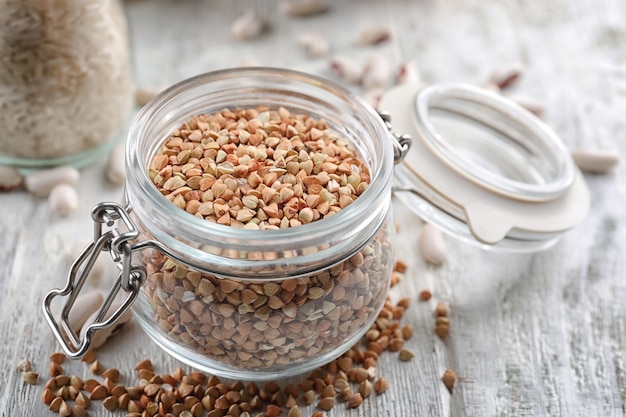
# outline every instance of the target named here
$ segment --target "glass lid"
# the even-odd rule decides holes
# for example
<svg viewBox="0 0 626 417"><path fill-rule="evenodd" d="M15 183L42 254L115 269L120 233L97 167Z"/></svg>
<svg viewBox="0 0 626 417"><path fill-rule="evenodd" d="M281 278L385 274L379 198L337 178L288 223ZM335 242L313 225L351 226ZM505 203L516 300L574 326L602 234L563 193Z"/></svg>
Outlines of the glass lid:
<svg viewBox="0 0 626 417"><path fill-rule="evenodd" d="M555 243L562 234L580 222L587 212L589 204L588 190L568 151L556 134L532 114L511 101L491 91L459 83L447 83L424 87L416 85L399 86L385 93L379 108L389 113L394 133L409 134L413 139L413 145L402 163L396 167L395 194L425 220L451 235L487 249L527 252L544 249Z"/></svg>
<svg viewBox="0 0 626 417"><path fill-rule="evenodd" d="M543 124L535 123L535 116L509 104L507 99L494 93L488 94L469 86L448 84L430 86L423 89L415 98L416 123L425 143L433 153L451 168L473 181L498 193L522 200L535 201L547 201L563 195L574 181L574 164L566 149L558 137Z"/></svg>

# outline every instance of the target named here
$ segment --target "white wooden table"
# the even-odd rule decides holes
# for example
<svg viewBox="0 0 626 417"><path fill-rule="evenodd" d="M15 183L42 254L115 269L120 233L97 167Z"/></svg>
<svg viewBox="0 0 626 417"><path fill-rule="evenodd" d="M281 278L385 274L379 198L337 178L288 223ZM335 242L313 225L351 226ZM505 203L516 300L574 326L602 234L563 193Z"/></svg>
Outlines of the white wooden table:
<svg viewBox="0 0 626 417"><path fill-rule="evenodd" d="M531 255L500 255L480 251L449 240L450 257L441 268L426 266L417 254L415 231L420 222L402 206L396 206L401 227L397 256L409 264L408 273L392 295L409 294L414 300L405 320L416 328L414 337L406 344L417 356L410 362L401 364L393 354L382 355L378 369L391 382L388 393L369 399L356 411L337 406L330 416L621 416L626 414L626 164L622 163L611 175L586 177L592 196L592 209L586 220L549 251ZM253 56L264 64L300 69L330 78L327 59L309 60L294 39L304 28L323 31L331 38L333 53L361 60L374 49L388 57L394 66L401 61L416 59L426 82L457 81L482 84L495 65L516 60L528 68L515 91L546 103L546 119L570 149L585 147L617 151L626 158L626 2L619 0L562 0L540 1L484 0L367 0L334 2L330 14L303 20L288 19L274 12L276 2L213 0L136 0L125 3L131 27L136 78L138 86L164 86L198 73L237 65L242 55ZM0 416L51 416L39 398L43 386L26 386L15 365L26 356L46 380L49 354L58 349L42 316L40 302L49 288L62 286L70 263L69 249L76 238L89 238L92 229L88 212L95 202L120 199L122 191L103 180L103 162L85 169L79 187L81 198L79 209L67 218L57 218L49 211L46 201L22 191L0 194L0 353L3 381L0 385ZM105 366L118 368L132 381L132 368L139 360L150 356L160 372L169 372L181 364L160 351L133 322L98 354ZM248 43L232 41L228 27L239 12L253 4L263 5L273 29L261 38ZM386 23L394 27L393 41L374 47L356 46L359 29L374 23ZM434 335L432 310L439 299L450 305L451 332L445 344ZM439 379L445 368L454 368L460 379L451 396ZM66 371L85 376L89 373L82 362L66 364ZM429 288L435 297L427 303L417 301L418 292ZM99 405L90 409L91 416L110 415Z"/></svg>

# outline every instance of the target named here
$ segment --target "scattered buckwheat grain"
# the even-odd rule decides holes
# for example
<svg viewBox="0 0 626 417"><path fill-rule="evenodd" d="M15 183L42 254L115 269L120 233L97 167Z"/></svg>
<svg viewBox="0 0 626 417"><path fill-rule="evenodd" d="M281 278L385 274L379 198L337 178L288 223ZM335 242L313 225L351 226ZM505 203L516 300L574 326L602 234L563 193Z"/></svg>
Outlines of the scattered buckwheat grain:
<svg viewBox="0 0 626 417"><path fill-rule="evenodd" d="M450 393L452 393L454 386L458 379L456 373L452 370L447 368L442 377L442 381Z"/></svg>

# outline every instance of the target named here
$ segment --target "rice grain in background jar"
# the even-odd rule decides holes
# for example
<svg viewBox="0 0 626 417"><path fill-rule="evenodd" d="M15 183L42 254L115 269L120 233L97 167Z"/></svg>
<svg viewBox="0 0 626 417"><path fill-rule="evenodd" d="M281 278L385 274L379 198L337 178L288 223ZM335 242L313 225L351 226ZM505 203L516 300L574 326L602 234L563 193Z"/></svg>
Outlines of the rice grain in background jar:
<svg viewBox="0 0 626 417"><path fill-rule="evenodd" d="M52 2L40 0L6 0L0 15L0 139L0 164L25 168L42 168L60 165L83 166L98 158L113 145L114 137L128 117L133 103L132 71L129 62L129 51L126 21L118 0L99 0L80 2L65 0Z"/></svg>
<svg viewBox="0 0 626 417"><path fill-rule="evenodd" d="M394 225L391 207L392 181L405 156L410 156L410 138L391 133L388 116L381 117L361 99L332 82L303 73L267 68L250 68L202 74L165 90L140 111L130 130L127 151L126 204L100 203L91 212L96 225L94 240L73 265L66 288L51 291L43 301L47 320L70 358L84 355L96 330L109 326L130 304L143 330L163 349L191 366L221 376L246 380L274 379L304 372L333 360L357 342L372 325L386 298L393 266ZM125 296L121 309L104 322L95 322L78 335L70 327L66 319L89 271L90 264L102 252L110 252L121 271L110 297ZM60 321L55 320L52 303L56 297L66 298ZM420 189L402 184L397 190L427 197Z"/></svg>

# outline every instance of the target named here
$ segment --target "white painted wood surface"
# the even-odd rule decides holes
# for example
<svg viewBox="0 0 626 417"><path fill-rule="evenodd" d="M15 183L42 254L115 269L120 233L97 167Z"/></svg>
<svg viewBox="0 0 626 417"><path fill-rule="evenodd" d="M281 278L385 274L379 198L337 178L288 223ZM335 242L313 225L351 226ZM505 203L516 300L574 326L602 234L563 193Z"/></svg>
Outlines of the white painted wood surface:
<svg viewBox="0 0 626 417"><path fill-rule="evenodd" d="M433 290L433 302L413 302L406 319L416 330L407 346L417 355L410 363L400 363L393 354L382 355L378 369L391 382L388 393L366 400L358 410L334 409L330 416L621 416L626 414L626 168L625 162L608 176L586 176L593 197L591 212L587 219L548 252L531 255L503 255L483 252L449 240L450 258L441 268L426 267L416 252L416 232L420 221L397 203L396 208L401 227L397 256L410 264L409 272L392 295L408 294L416 300L421 289ZM626 159L626 3L621 0L562 0L540 1L486 0L359 0L334 2L328 15L293 21L275 13L275 1L136 0L125 3L131 27L137 85L149 87L167 85L200 72L236 66L242 56L253 56L264 64L299 69L332 78L325 59L310 60L296 44L296 34L305 29L321 30L331 38L332 52L361 60L374 51L384 54L394 66L402 61L416 59L426 83L453 80L481 84L492 68L503 62L520 61L527 69L515 92L541 100L547 105L546 119L570 149L584 147L617 151ZM60 219L50 213L46 201L22 191L0 194L0 350L3 382L0 386L0 416L51 416L39 398L43 386L26 386L15 366L25 356L46 379L49 354L58 349L43 319L39 303L48 289L62 286L70 263L69 252L74 239L91 237L90 209L97 201L118 200L122 191L104 181L104 161L84 170L79 186L80 208L68 218ZM98 354L105 366L119 368L132 381L131 369L139 359L151 357L163 373L180 365L161 351L132 323ZM270 19L272 30L259 39L248 43L231 41L227 28L241 10L255 5ZM393 41L374 47L356 46L359 29L376 22L394 26ZM450 304L451 333L445 344L434 335L432 311L438 299ZM439 380L445 368L453 368L461 378L451 396ZM66 371L86 376L89 372L82 362L67 364ZM89 413L95 416L111 415L98 404Z"/></svg>

